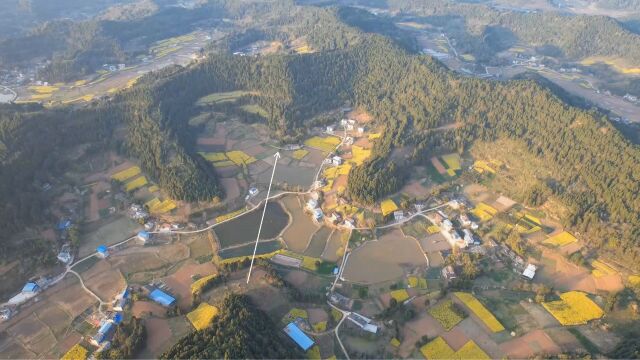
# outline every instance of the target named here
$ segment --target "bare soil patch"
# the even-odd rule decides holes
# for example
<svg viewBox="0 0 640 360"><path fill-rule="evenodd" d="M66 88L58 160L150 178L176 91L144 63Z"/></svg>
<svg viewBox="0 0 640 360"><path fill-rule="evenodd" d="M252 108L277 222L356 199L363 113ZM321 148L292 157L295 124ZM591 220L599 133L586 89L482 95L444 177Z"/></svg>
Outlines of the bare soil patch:
<svg viewBox="0 0 640 360"><path fill-rule="evenodd" d="M342 276L348 281L369 284L378 282L389 281L396 279L403 275L405 271L415 268L417 266L423 266L428 264L424 254L415 239L404 236L399 229L394 229L376 241L370 241L351 252Z"/></svg>
<svg viewBox="0 0 640 360"><path fill-rule="evenodd" d="M282 234L282 237L288 248L292 251L302 253L307 247L313 234L318 230L318 226L311 220L311 217L304 213L302 206L302 201L296 196L286 196L282 198L282 202L290 215L291 219L289 224Z"/></svg>
<svg viewBox="0 0 640 360"><path fill-rule="evenodd" d="M173 274L163 279L169 288L171 293L177 296L178 304L180 308L186 311L190 308L192 300L191 293L192 276L195 275L205 276L217 273L217 269L214 264L208 262L201 264L189 261L183 265Z"/></svg>
<svg viewBox="0 0 640 360"><path fill-rule="evenodd" d="M467 197L475 204L487 201L490 197L488 190L485 186L478 184L470 184L464 188L464 192Z"/></svg>
<svg viewBox="0 0 640 360"><path fill-rule="evenodd" d="M224 189L225 190L226 200L232 200L237 198L241 195L240 192L240 188L238 184L238 181L234 178L222 178L221 177L220 182Z"/></svg>
<svg viewBox="0 0 640 360"><path fill-rule="evenodd" d="M507 357L518 359L522 359L531 358L535 355L539 354L550 355L560 353L561 349L544 330L534 330L522 336L505 342L500 344L500 348Z"/></svg>
<svg viewBox="0 0 640 360"><path fill-rule="evenodd" d="M328 319L328 315L326 311L324 309L320 308L309 308L311 309L307 309L307 310L309 317L309 321L311 324L315 324L323 321L327 321Z"/></svg>
<svg viewBox="0 0 640 360"><path fill-rule="evenodd" d="M426 187L422 185L420 181L412 181L406 185L400 190L401 192L413 197L418 198L423 198L429 195L430 194L430 190Z"/></svg>
<svg viewBox="0 0 640 360"><path fill-rule="evenodd" d="M352 112L347 113L347 118L355 120L359 123L367 123L373 120L374 119L372 115L365 111L365 110L359 108L357 109L350 111Z"/></svg>
<svg viewBox="0 0 640 360"><path fill-rule="evenodd" d="M158 318L149 318L145 320L145 326L147 335L146 346L149 352L155 356L158 356L162 352L163 348L170 344L172 333L171 329L167 320Z"/></svg>
<svg viewBox="0 0 640 360"><path fill-rule="evenodd" d="M444 236L440 232L433 234L419 240L420 245L425 252L429 253L439 251L450 250L451 246Z"/></svg>
<svg viewBox="0 0 640 360"><path fill-rule="evenodd" d="M163 316L166 314L166 308L154 302L148 301L139 300L134 302L131 311L133 316L135 316L139 318L143 318L149 316L156 316L154 317Z"/></svg>
<svg viewBox="0 0 640 360"><path fill-rule="evenodd" d="M502 353L497 344L489 335L487 331L483 325L480 325L480 321L473 318L473 314L459 323L458 328L470 339L475 341L477 345L481 347L491 358L501 358Z"/></svg>
<svg viewBox="0 0 640 360"><path fill-rule="evenodd" d="M308 246L305 250L305 255L313 257L320 257L324 251L327 244L328 239L332 233L333 229L323 226L315 233L312 236Z"/></svg>
<svg viewBox="0 0 640 360"><path fill-rule="evenodd" d="M80 274L87 288L88 288L104 301L109 301L119 292L123 289L126 284L126 282L119 270L113 267L108 260L99 260L95 265L86 271Z"/></svg>
<svg viewBox="0 0 640 360"><path fill-rule="evenodd" d="M332 234L329 238L325 249L321 256L324 260L333 262L337 262L343 256L344 252L344 244L347 240L342 238L346 235L342 232L337 230L332 233Z"/></svg>
<svg viewBox="0 0 640 360"><path fill-rule="evenodd" d="M422 336L426 335L431 339L443 334L445 331L441 324L436 320L427 314L424 314L416 319L406 323L404 327L401 330L403 340L399 349L399 355L404 358L409 357L415 348L415 344Z"/></svg>

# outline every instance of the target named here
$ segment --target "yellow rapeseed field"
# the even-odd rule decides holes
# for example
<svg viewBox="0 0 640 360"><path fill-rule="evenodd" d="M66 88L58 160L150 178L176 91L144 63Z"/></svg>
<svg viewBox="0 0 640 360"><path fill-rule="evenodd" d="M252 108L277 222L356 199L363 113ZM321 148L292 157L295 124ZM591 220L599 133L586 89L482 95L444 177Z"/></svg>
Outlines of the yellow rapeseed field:
<svg viewBox="0 0 640 360"><path fill-rule="evenodd" d="M152 193L155 192L159 191L160 190L159 186L155 185L153 185L148 188L148 191Z"/></svg>
<svg viewBox="0 0 640 360"><path fill-rule="evenodd" d="M421 277L413 276L409 276L408 279L408 283L410 288L422 289L426 289L427 287L427 280Z"/></svg>
<svg viewBox="0 0 640 360"><path fill-rule="evenodd" d="M460 157L457 153L453 153L452 154L442 155L442 160L447 164L448 168L448 169L455 170L461 170L461 161Z"/></svg>
<svg viewBox="0 0 640 360"><path fill-rule="evenodd" d="M551 237L550 237L543 242L544 244L548 244L554 246L561 247L572 243L577 242L577 239L571 234L565 231L562 232Z"/></svg>
<svg viewBox="0 0 640 360"><path fill-rule="evenodd" d="M337 137L333 136L329 136L324 138L316 136L306 140L304 143L306 146L324 151L325 152L333 152L337 146L342 141Z"/></svg>
<svg viewBox="0 0 640 360"><path fill-rule="evenodd" d="M394 338L391 339L390 344L391 346L395 347L399 347L401 343L398 339L394 337Z"/></svg>
<svg viewBox="0 0 640 360"><path fill-rule="evenodd" d="M469 341L461 347L458 351L454 351L446 342L442 337L438 337L420 348L420 351L425 358L429 360L457 359L464 360L468 360L491 359L491 357L484 351L472 340Z"/></svg>
<svg viewBox="0 0 640 360"><path fill-rule="evenodd" d="M31 90L39 94L50 94L58 90L60 88L53 86L29 86L29 90Z"/></svg>
<svg viewBox="0 0 640 360"><path fill-rule="evenodd" d="M380 206L383 216L386 216L390 214L399 209L395 202L391 199L388 199L381 202Z"/></svg>
<svg viewBox="0 0 640 360"><path fill-rule="evenodd" d="M228 160L228 158L226 154L222 152L199 152L200 155L204 157L207 161L214 162Z"/></svg>
<svg viewBox="0 0 640 360"><path fill-rule="evenodd" d="M312 325L314 331L319 332L323 332L326 330L327 326L327 321L322 321Z"/></svg>
<svg viewBox="0 0 640 360"><path fill-rule="evenodd" d="M461 321L464 319L461 315L456 312L454 308L454 304L452 300L445 300L439 304L429 309L428 313L434 318L448 331L450 330Z"/></svg>
<svg viewBox="0 0 640 360"><path fill-rule="evenodd" d="M453 359L455 353L442 337L438 337L425 345L420 348L420 351L426 359L432 360L449 359Z"/></svg>
<svg viewBox="0 0 640 360"><path fill-rule="evenodd" d="M219 312L218 308L207 303L201 303L196 309L187 314L187 318L191 323L196 330L201 330L207 328L218 313Z"/></svg>
<svg viewBox="0 0 640 360"><path fill-rule="evenodd" d="M491 219L498 211L498 210L487 204L483 202L482 202L477 205L476 206L471 212L482 221L486 221Z"/></svg>
<svg viewBox="0 0 640 360"><path fill-rule="evenodd" d="M222 215L219 216L215 218L216 223L219 223L228 220L237 216L245 212L245 209L239 209L239 210Z"/></svg>
<svg viewBox="0 0 640 360"><path fill-rule="evenodd" d="M605 263L599 260L594 260L591 264L591 265L594 269L592 270L592 274L596 277L600 277L617 274L617 271L613 268Z"/></svg>
<svg viewBox="0 0 640 360"><path fill-rule="evenodd" d="M409 299L409 295L406 289L399 289L399 290L395 290L390 292L391 297L397 301L399 303L403 302L408 299Z"/></svg>
<svg viewBox="0 0 640 360"><path fill-rule="evenodd" d="M466 305L492 332L496 333L505 330L505 328L484 305L471 294L462 292L455 292L454 295Z"/></svg>
<svg viewBox="0 0 640 360"><path fill-rule="evenodd" d="M302 159L306 156L308 155L309 151L304 149L298 149L293 152L292 157L297 160L301 160Z"/></svg>
<svg viewBox="0 0 640 360"><path fill-rule="evenodd" d="M248 165L258 160L251 156L240 150L234 150L236 151L231 151L226 153L226 156L237 165Z"/></svg>
<svg viewBox="0 0 640 360"><path fill-rule="evenodd" d="M128 191L132 191L142 187L146 185L148 182L145 176L141 176L129 182L125 185L125 190Z"/></svg>
<svg viewBox="0 0 640 360"><path fill-rule="evenodd" d="M283 317L282 322L285 323L289 323L293 321L298 318L307 319L308 319L308 313L306 310L298 308L293 308Z"/></svg>
<svg viewBox="0 0 640 360"><path fill-rule="evenodd" d="M369 149L365 149L359 146L353 145L351 149L352 151L352 159L349 160L356 165L360 165L360 164L364 163L365 160L369 158L371 154L371 150Z"/></svg>
<svg viewBox="0 0 640 360"><path fill-rule="evenodd" d="M307 355L307 359L314 360L320 360L321 358L320 350L318 345L314 345L311 349L308 350Z"/></svg>
<svg viewBox="0 0 640 360"><path fill-rule="evenodd" d="M205 276L197 280L193 283L191 285L191 290L192 294L195 294L201 292L202 288L210 281L216 278L217 277L216 273L211 275Z"/></svg>
<svg viewBox="0 0 640 360"><path fill-rule="evenodd" d="M379 138L383 135L380 133L371 133L368 135L368 139L370 140L374 140Z"/></svg>
<svg viewBox="0 0 640 360"><path fill-rule="evenodd" d="M561 300L541 303L561 324L566 326L586 324L588 321L602 317L604 314L603 310L586 295L588 294L578 291L570 291L560 295Z"/></svg>
<svg viewBox="0 0 640 360"><path fill-rule="evenodd" d="M463 359L461 360L470 359L476 360L483 359L491 359L491 357L484 351L472 340L470 340L457 351L454 356L457 359Z"/></svg>
<svg viewBox="0 0 640 360"><path fill-rule="evenodd" d="M167 199L152 207L154 208L150 208L150 212L160 214L168 212L176 208L178 206L177 205L173 200Z"/></svg>
<svg viewBox="0 0 640 360"><path fill-rule="evenodd" d="M213 165L216 168L222 168L236 165L237 164L230 160L226 160L224 161L214 162Z"/></svg>
<svg viewBox="0 0 640 360"><path fill-rule="evenodd" d="M88 350L81 345L77 344L72 347L63 355L61 359L64 360L84 360L86 359L88 354Z"/></svg>
<svg viewBox="0 0 640 360"><path fill-rule="evenodd" d="M428 234L434 234L439 232L440 230L440 228L436 225L432 225L428 227L427 228L426 230Z"/></svg>
<svg viewBox="0 0 640 360"><path fill-rule="evenodd" d="M151 211L161 204L161 203L160 199L156 197L146 202L144 205Z"/></svg>
<svg viewBox="0 0 640 360"><path fill-rule="evenodd" d="M131 167L116 173L112 175L112 179L119 181L124 181L134 177L141 173L141 169L137 166L133 166Z"/></svg>
<svg viewBox="0 0 640 360"><path fill-rule="evenodd" d="M640 275L629 275L628 278L628 282L632 285L636 286L640 285Z"/></svg>
<svg viewBox="0 0 640 360"><path fill-rule="evenodd" d="M475 170L480 173L487 172L494 174L497 172L485 161L483 160L476 160L473 165L474 170Z"/></svg>

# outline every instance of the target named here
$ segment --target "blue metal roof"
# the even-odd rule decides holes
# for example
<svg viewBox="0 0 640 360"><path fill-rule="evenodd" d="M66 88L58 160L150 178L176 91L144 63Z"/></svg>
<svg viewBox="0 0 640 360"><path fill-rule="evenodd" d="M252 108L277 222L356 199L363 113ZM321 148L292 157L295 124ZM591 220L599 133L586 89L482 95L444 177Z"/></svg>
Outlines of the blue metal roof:
<svg viewBox="0 0 640 360"><path fill-rule="evenodd" d="M63 220L58 223L58 230L63 230L68 229L71 225L71 220Z"/></svg>
<svg viewBox="0 0 640 360"><path fill-rule="evenodd" d="M22 290L24 292L35 292L39 290L39 286L35 283L33 282L29 282L25 284Z"/></svg>
<svg viewBox="0 0 640 360"><path fill-rule="evenodd" d="M113 318L113 322L116 324L120 324L122 322L123 318L123 314L119 312L115 314Z"/></svg>
<svg viewBox="0 0 640 360"><path fill-rule="evenodd" d="M112 328L113 327L113 323L108 321L104 321L101 325L98 331L98 333L103 334L107 334Z"/></svg>
<svg viewBox="0 0 640 360"><path fill-rule="evenodd" d="M143 239L147 239L148 240L150 236L150 234L146 231L141 231L139 232L138 233L138 237Z"/></svg>
<svg viewBox="0 0 640 360"><path fill-rule="evenodd" d="M101 245L97 247L97 252L102 253L106 253L108 249L105 245Z"/></svg>
<svg viewBox="0 0 640 360"><path fill-rule="evenodd" d="M130 294L129 288L128 286L122 291L121 296L123 299L127 299L128 298Z"/></svg>
<svg viewBox="0 0 640 360"><path fill-rule="evenodd" d="M159 303L164 306L170 306L174 304L176 300L175 299L175 298L171 296L159 289L155 289L150 293L149 298L154 301Z"/></svg>
<svg viewBox="0 0 640 360"><path fill-rule="evenodd" d="M305 351L306 351L314 345L314 341L305 334L296 324L292 322L287 325L284 329L285 333L299 346Z"/></svg>

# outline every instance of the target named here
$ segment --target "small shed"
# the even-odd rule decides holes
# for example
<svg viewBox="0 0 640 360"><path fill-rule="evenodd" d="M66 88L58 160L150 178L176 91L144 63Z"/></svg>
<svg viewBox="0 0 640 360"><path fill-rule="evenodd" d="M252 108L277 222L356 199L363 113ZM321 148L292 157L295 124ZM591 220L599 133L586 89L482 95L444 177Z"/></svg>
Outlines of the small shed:
<svg viewBox="0 0 640 360"><path fill-rule="evenodd" d="M536 276L535 275L537 268L536 266L532 264L528 264L524 271L523 270L522 276L529 280L534 280L532 279Z"/></svg>
<svg viewBox="0 0 640 360"><path fill-rule="evenodd" d="M150 233L146 231L140 231L139 233L138 231L137 238L145 243L150 240Z"/></svg>
<svg viewBox="0 0 640 360"><path fill-rule="evenodd" d="M310 349L314 345L314 341L305 334L295 323L291 322L283 330L302 350L306 351Z"/></svg>
<svg viewBox="0 0 640 360"><path fill-rule="evenodd" d="M108 248L104 245L99 245L96 250L99 257L106 258L109 256Z"/></svg>

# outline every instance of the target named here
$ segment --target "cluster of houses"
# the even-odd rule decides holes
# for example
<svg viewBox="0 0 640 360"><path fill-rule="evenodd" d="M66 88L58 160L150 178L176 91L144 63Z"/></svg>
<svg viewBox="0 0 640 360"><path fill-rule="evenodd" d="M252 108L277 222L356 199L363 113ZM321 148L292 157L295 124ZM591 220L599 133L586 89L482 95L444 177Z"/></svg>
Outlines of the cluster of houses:
<svg viewBox="0 0 640 360"><path fill-rule="evenodd" d="M37 280L27 282L23 287L20 292L11 298L4 304L0 308L0 320L9 320L17 311L18 307L37 296L41 291L52 283L52 279L45 277L43 277Z"/></svg>
<svg viewBox="0 0 640 360"><path fill-rule="evenodd" d="M111 315L101 321L96 334L89 341L94 345L99 347L99 351L107 349L110 347L110 340L118 324L122 322L124 317L122 313L131 296L131 293L129 287L125 287L121 292L116 295L112 303L112 308L114 311Z"/></svg>
<svg viewBox="0 0 640 360"><path fill-rule="evenodd" d="M308 200L306 205L306 209L311 212L312 216L314 220L319 223L323 222L323 220L333 225L352 229L355 228L355 222L353 219L345 218L339 213L334 211L329 216L325 216L324 211L320 208L318 199L320 195L316 192L313 192L310 199Z"/></svg>
<svg viewBox="0 0 640 360"><path fill-rule="evenodd" d="M363 135L366 131L365 127L361 126L357 126L357 120L344 118L340 120L339 125L335 124L330 125L326 126L325 133L332 135L339 131L339 126L345 131L352 131L350 132L356 131L358 135ZM346 141L353 143L353 137L347 137Z"/></svg>
<svg viewBox="0 0 640 360"><path fill-rule="evenodd" d="M103 70L114 72L119 70L123 70L126 68L126 64L122 63L118 63L120 64L103 64L102 66Z"/></svg>
<svg viewBox="0 0 640 360"><path fill-rule="evenodd" d="M438 210L435 214L428 216L429 220L439 226L441 233L450 244L453 247L457 247L462 249L477 245L480 245L480 240L472 231L478 229L478 224L470 219L467 214L461 213L458 217L458 222L459 226L454 225L454 224L445 213L440 210Z"/></svg>

